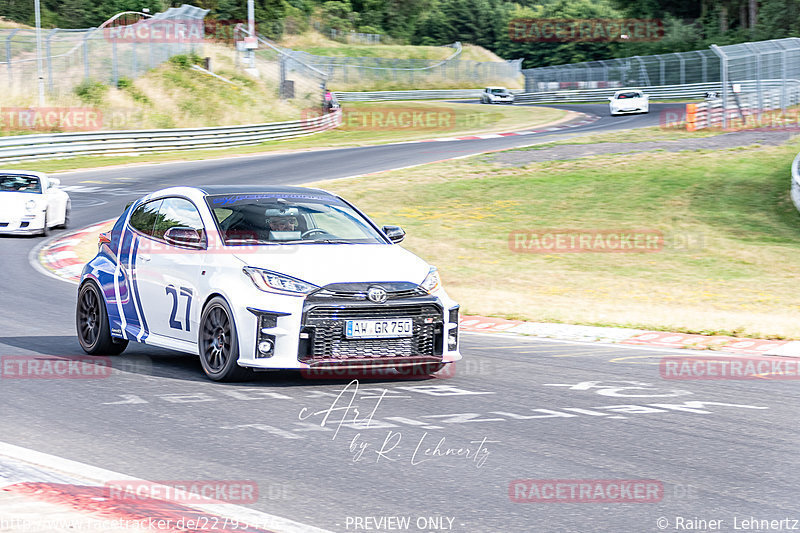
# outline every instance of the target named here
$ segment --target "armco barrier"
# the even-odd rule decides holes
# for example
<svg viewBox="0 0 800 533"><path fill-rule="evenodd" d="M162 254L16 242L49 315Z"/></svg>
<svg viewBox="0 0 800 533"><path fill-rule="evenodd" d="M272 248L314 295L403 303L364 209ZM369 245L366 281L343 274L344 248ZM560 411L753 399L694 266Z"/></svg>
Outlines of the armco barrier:
<svg viewBox="0 0 800 533"><path fill-rule="evenodd" d="M478 88L475 89L433 90L380 91L362 92L335 92L337 99L341 102L380 101L403 100L424 100L447 99L479 98L483 89Z"/></svg>
<svg viewBox="0 0 800 533"><path fill-rule="evenodd" d="M342 121L341 109L333 113L303 120L261 124L187 129L140 130L130 131L105 131L25 135L9 137L0 137L0 161L7 162L61 158L82 155L118 154L228 147L256 144L269 140L276 140L300 137L337 127Z"/></svg>

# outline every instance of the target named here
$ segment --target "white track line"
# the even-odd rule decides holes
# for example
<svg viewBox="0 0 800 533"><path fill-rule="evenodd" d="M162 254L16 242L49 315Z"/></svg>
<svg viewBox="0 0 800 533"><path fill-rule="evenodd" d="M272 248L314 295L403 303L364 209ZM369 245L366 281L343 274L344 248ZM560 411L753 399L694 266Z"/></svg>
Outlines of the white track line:
<svg viewBox="0 0 800 533"><path fill-rule="evenodd" d="M6 443L0 441L0 457L5 458L69 476L81 480L85 480L88 484L102 486L107 483L117 481L148 482L144 480L105 469ZM198 505L182 504L205 512L212 512L217 515L262 528L274 530L283 533L332 533L322 529L245 507L228 504L214 504ZM168 491L167 487L152 486Z"/></svg>

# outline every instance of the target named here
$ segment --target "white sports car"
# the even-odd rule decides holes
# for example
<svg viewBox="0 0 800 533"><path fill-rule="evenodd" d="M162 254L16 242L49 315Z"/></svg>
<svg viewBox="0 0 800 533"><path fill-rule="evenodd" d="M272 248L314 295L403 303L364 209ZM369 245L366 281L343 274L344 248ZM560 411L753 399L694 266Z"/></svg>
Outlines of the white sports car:
<svg viewBox="0 0 800 533"><path fill-rule="evenodd" d="M638 90L621 90L616 92L613 96L609 97L610 103L610 114L613 116L628 113L649 113L649 96Z"/></svg>
<svg viewBox="0 0 800 533"><path fill-rule="evenodd" d="M51 227L67 227L69 222L70 202L68 194L59 188L60 181L38 172L10 170L0 170L0 234L37 234L46 235Z"/></svg>
<svg viewBox="0 0 800 533"><path fill-rule="evenodd" d="M506 88L502 87L486 87L481 94L481 103L487 104L502 103L506 103L513 104L515 99L514 95Z"/></svg>
<svg viewBox="0 0 800 533"><path fill-rule="evenodd" d="M177 187L154 192L129 205L109 233L101 235L99 253L84 267L78 291L76 322L80 344L88 354L119 354L131 340L199 355L203 370L211 380L236 380L248 376L248 369L323 369L352 368L414 369L427 375L461 358L458 348L458 305L443 291L436 268L399 246L406 233L396 225L379 227L346 200L322 190L293 187Z"/></svg>

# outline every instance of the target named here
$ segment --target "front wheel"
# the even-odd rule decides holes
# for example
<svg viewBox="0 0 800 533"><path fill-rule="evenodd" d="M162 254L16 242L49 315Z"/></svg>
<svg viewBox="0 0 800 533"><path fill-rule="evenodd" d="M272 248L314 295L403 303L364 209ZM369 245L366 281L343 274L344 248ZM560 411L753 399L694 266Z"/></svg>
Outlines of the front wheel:
<svg viewBox="0 0 800 533"><path fill-rule="evenodd" d="M200 325L199 338L199 354L202 367L207 376L214 381L239 381L249 376L250 372L246 369L238 365L239 349L237 333L232 313L226 301L220 297L215 297L208 304L203 312Z"/></svg>
<svg viewBox="0 0 800 533"><path fill-rule="evenodd" d="M76 326L79 342L84 351L91 355L118 355L127 348L128 340L115 339L111 336L107 312L104 299L98 286L93 281L87 281L79 289L76 313Z"/></svg>

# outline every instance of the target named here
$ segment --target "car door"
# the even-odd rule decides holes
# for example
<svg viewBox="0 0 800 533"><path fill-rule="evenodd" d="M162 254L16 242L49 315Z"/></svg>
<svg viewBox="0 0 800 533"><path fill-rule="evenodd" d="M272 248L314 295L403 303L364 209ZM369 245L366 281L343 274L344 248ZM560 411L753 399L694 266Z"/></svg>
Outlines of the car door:
<svg viewBox="0 0 800 533"><path fill-rule="evenodd" d="M137 277L141 292L142 307L151 335L157 335L169 339L196 343L199 317L198 287L200 278L204 275L206 232L197 208L189 199L177 197L163 198L156 214L149 246L139 246L137 253ZM167 232L172 228L190 228L196 230L201 239L201 248L167 242Z"/></svg>

